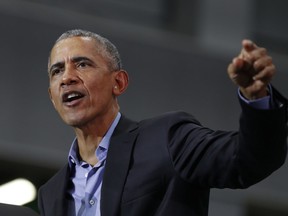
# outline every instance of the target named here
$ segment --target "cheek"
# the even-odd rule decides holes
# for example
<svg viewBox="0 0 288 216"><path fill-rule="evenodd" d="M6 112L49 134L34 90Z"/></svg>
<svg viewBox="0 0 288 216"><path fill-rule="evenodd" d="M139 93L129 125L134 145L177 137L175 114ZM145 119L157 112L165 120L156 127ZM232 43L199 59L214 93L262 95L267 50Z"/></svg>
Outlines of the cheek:
<svg viewBox="0 0 288 216"><path fill-rule="evenodd" d="M59 100L57 98L57 93L54 91L52 90L54 89L53 86L50 85L48 93L49 93L49 96L52 103L56 110L57 108L57 104L59 104Z"/></svg>
<svg viewBox="0 0 288 216"><path fill-rule="evenodd" d="M95 85L89 89L89 93L91 102L93 105L93 106L97 107L102 106L106 106L108 102L109 103L110 103L113 97L112 90L106 85Z"/></svg>
<svg viewBox="0 0 288 216"><path fill-rule="evenodd" d="M51 96L50 98L51 102L56 110L58 110L57 107L58 107L57 103L58 105L57 100L53 100L55 99Z"/></svg>
<svg viewBox="0 0 288 216"><path fill-rule="evenodd" d="M84 85L86 89L89 93L91 95L95 97L101 97L105 95L107 95L107 93L110 93L111 86L111 82L110 84L109 80L103 79L101 76L101 78L94 80L96 79L86 79L86 82L83 82Z"/></svg>
<svg viewBox="0 0 288 216"><path fill-rule="evenodd" d="M113 89L110 84L111 83L102 83L98 85L93 87L93 92L96 92L94 93L99 94L100 97L106 97L110 95L111 95Z"/></svg>

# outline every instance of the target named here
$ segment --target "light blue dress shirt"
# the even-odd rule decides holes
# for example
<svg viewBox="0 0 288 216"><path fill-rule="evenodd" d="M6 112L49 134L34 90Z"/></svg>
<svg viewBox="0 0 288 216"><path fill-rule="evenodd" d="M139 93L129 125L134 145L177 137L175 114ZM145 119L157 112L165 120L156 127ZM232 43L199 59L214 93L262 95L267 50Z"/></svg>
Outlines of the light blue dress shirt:
<svg viewBox="0 0 288 216"><path fill-rule="evenodd" d="M92 166L84 161L80 161L78 155L79 155L77 138L74 140L70 149L69 154L69 164L71 167L74 166L75 173L71 174L71 180L73 183L73 187L70 192L74 199L76 215L79 216L101 216L100 209L100 203L102 182L105 165L106 158L111 136L113 134L114 130L120 119L121 115L119 112L117 116L101 141L95 153L98 160L98 163L92 167Z"/></svg>

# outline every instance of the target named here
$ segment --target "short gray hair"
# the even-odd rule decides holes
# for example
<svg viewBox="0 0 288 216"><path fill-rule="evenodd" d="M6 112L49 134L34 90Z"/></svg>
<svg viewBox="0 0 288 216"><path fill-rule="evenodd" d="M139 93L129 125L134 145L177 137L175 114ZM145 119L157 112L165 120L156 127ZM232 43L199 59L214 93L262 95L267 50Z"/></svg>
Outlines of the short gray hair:
<svg viewBox="0 0 288 216"><path fill-rule="evenodd" d="M98 50L100 47L99 53L105 57L109 60L109 66L112 71L116 71L122 69L122 63L119 52L115 45L106 38L101 36L98 34L86 30L78 29L72 29L74 30L69 30L63 33L55 42L53 47L60 41L68 38L77 37L86 37L94 39L96 41ZM50 61L50 54L49 56L49 63Z"/></svg>

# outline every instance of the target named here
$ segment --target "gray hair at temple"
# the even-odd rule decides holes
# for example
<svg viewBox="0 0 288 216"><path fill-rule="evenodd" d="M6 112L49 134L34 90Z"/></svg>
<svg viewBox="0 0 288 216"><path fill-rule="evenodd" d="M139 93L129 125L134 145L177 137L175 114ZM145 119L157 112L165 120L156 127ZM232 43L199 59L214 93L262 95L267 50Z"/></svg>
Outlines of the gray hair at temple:
<svg viewBox="0 0 288 216"><path fill-rule="evenodd" d="M106 57L109 61L109 66L111 70L112 71L116 71L122 69L122 63L119 52L118 51L115 45L106 38L103 37L98 34L86 30L78 29L73 29L75 30L70 30L65 32L58 38L54 44L54 46L60 41L68 38L77 37L86 37L91 38L95 40L97 44L96 45L98 49L100 54L104 57ZM49 61L47 62L50 62L50 54L49 57Z"/></svg>

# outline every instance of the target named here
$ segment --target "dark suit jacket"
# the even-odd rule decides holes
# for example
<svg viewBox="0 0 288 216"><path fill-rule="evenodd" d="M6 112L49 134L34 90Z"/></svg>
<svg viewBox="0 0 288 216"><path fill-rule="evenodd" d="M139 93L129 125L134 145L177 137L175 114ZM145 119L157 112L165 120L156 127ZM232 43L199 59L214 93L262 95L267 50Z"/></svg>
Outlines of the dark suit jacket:
<svg viewBox="0 0 288 216"><path fill-rule="evenodd" d="M3 216L37 216L37 215L39 216L36 212L31 209L27 207L13 205L3 204L1 202L0 207L0 215Z"/></svg>
<svg viewBox="0 0 288 216"><path fill-rule="evenodd" d="M101 194L101 216L173 216L177 215L186 216L203 216L208 215L209 192L211 188L245 188L261 180L269 175L283 164L286 156L286 142L287 130L286 126L287 110L285 98L280 98L284 104L281 108L272 110L255 110L242 103L242 112L239 132L214 131L204 127L192 116L183 112L175 112L167 113L157 117L139 122L134 122L122 117L111 139L106 164ZM39 190L39 209L44 216L55 216L74 215L68 211L73 210L73 203L66 192L69 185L69 166L67 165L61 170Z"/></svg>

